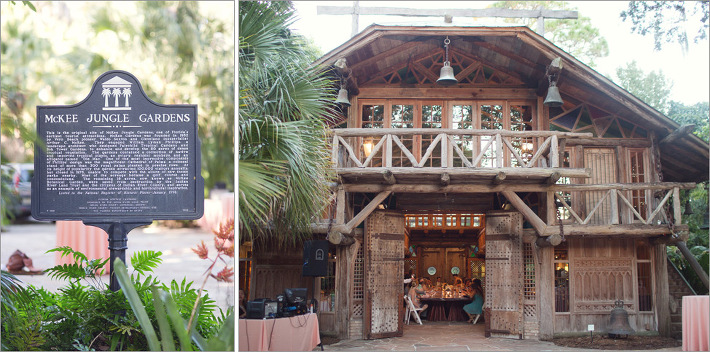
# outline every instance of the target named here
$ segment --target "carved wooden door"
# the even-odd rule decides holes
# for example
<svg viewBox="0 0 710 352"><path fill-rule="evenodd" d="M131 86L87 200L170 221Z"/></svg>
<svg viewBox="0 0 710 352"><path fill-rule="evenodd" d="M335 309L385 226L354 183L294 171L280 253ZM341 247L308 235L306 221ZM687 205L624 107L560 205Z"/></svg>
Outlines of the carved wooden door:
<svg viewBox="0 0 710 352"><path fill-rule="evenodd" d="M403 296L404 262L404 245L405 231L403 215L397 212L385 211L375 211L367 219L365 225L364 247L365 273L365 302L363 322L363 336L367 339L372 339L402 336L403 331L402 319L404 315Z"/></svg>
<svg viewBox="0 0 710 352"><path fill-rule="evenodd" d="M520 213L514 212L501 212L497 211L487 213L486 235L485 280L485 300L484 305L486 324L485 336L509 337L522 339L524 326L523 319L523 299L522 244L521 236L522 232L522 217Z"/></svg>

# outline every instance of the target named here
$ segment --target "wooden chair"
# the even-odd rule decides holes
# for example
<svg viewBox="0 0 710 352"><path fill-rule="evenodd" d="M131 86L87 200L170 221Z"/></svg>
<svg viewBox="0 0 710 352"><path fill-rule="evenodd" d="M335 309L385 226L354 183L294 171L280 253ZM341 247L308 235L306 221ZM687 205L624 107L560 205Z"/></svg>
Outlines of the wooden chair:
<svg viewBox="0 0 710 352"><path fill-rule="evenodd" d="M415 307L409 296L405 294L404 297L407 307L405 317L407 326L408 324L409 326L410 316L414 314L415 321L421 325L423 325L419 315L419 312L424 310L424 308L419 308Z"/></svg>

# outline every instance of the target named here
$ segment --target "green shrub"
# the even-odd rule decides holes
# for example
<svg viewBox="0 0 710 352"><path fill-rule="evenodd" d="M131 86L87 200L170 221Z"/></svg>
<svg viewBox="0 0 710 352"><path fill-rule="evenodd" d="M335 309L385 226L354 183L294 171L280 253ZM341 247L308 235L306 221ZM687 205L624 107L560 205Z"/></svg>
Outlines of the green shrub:
<svg viewBox="0 0 710 352"><path fill-rule="evenodd" d="M88 260L85 255L68 247L58 247L47 252L60 252L64 256L72 256L77 263L60 265L46 270L48 276L67 283L55 293L32 286L22 287L19 280L7 272L2 271L2 315L1 320L2 350L96 350L108 348L112 350L147 350L149 345L138 321L122 291L112 292L108 284L102 282L101 275L107 259ZM162 261L160 252L142 251L131 255L132 272L130 279L136 292L145 306L150 321L154 326L158 326L154 308L152 287L156 286L167 292L176 305L180 316L186 319L190 316L193 305L198 295L198 290L192 288L192 282L172 280L169 284L160 283L151 273ZM212 314L217 304L207 295L202 296L196 315L196 329L206 338L211 338L224 323L226 313L219 310L219 315Z"/></svg>

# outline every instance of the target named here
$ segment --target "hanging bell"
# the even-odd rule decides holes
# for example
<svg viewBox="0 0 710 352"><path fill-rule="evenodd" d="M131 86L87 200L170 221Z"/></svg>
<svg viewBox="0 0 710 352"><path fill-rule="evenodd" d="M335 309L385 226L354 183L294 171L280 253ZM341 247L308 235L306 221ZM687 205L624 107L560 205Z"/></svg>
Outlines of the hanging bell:
<svg viewBox="0 0 710 352"><path fill-rule="evenodd" d="M608 327L607 332L610 338L615 338L623 336L625 337L636 332L632 329L629 323L629 318L628 313L623 307L623 301L619 300L615 302L615 308L611 312L610 319Z"/></svg>
<svg viewBox="0 0 710 352"><path fill-rule="evenodd" d="M438 84L444 86L450 86L458 83L457 79L455 78L453 69L448 61L446 61L441 69L440 74L440 78L435 82Z"/></svg>
<svg viewBox="0 0 710 352"><path fill-rule="evenodd" d="M554 81L550 83L547 95L544 101L544 105L551 107L559 107L563 105L563 102L559 90Z"/></svg>
<svg viewBox="0 0 710 352"><path fill-rule="evenodd" d="M351 104L348 99L348 93L347 89L343 88L342 87L339 91L338 96L335 102L336 103L343 104L348 106L352 105Z"/></svg>
<svg viewBox="0 0 710 352"><path fill-rule="evenodd" d="M691 215L695 213L692 210L692 208L689 200L687 200L685 204L685 209L682 215Z"/></svg>

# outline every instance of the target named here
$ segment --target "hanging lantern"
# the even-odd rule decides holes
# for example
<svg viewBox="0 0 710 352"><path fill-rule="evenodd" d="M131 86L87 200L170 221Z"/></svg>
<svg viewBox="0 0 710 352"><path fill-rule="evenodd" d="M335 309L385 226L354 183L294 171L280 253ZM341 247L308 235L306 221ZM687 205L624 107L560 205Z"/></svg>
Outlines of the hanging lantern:
<svg viewBox="0 0 710 352"><path fill-rule="evenodd" d="M449 86L459 83L455 77L453 69L450 64L448 57L448 47L450 43L450 38L449 40L448 35L444 42L445 46L445 60L440 72L440 78L435 82L438 84L444 86Z"/></svg>

